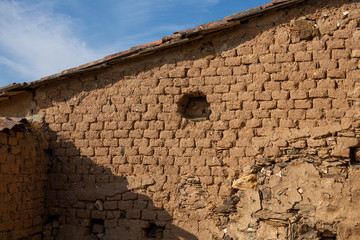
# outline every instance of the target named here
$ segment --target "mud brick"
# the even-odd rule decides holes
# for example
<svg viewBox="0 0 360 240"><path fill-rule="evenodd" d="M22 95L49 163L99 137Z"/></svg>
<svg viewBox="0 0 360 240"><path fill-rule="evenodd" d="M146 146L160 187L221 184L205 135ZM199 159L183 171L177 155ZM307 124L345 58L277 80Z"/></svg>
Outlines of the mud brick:
<svg viewBox="0 0 360 240"><path fill-rule="evenodd" d="M77 217L84 218L90 218L90 210L86 209L77 209Z"/></svg>
<svg viewBox="0 0 360 240"><path fill-rule="evenodd" d="M238 47L236 50L238 56L248 55L253 53L252 51L252 47L250 46L240 46L242 47Z"/></svg>
<svg viewBox="0 0 360 240"><path fill-rule="evenodd" d="M309 92L309 97L312 98L323 98L328 97L328 90L326 89L311 89Z"/></svg>
<svg viewBox="0 0 360 240"><path fill-rule="evenodd" d="M114 137L114 132L110 130L104 130L100 132L100 138L103 139L113 139Z"/></svg>
<svg viewBox="0 0 360 240"><path fill-rule="evenodd" d="M294 101L292 100L278 100L277 103L277 107L280 109L290 109L294 108Z"/></svg>
<svg viewBox="0 0 360 240"><path fill-rule="evenodd" d="M160 134L160 138L169 139L175 138L174 137L174 133L171 131L161 131Z"/></svg>
<svg viewBox="0 0 360 240"><path fill-rule="evenodd" d="M272 94L272 99L277 100L284 100L289 99L289 92L287 91L273 91Z"/></svg>
<svg viewBox="0 0 360 240"><path fill-rule="evenodd" d="M196 59L198 60L194 60L193 65L193 67L200 68L207 68L209 65L209 61L206 59Z"/></svg>
<svg viewBox="0 0 360 240"><path fill-rule="evenodd" d="M352 34L352 31L349 29L340 29L336 31L335 31L333 35L336 38L342 39L346 39L351 38ZM340 44L339 42L336 44ZM345 48L345 45L344 46Z"/></svg>
<svg viewBox="0 0 360 240"><path fill-rule="evenodd" d="M349 106L349 101L345 99L333 99L332 102L332 107L338 109L348 109L350 105Z"/></svg>
<svg viewBox="0 0 360 240"><path fill-rule="evenodd" d="M255 46L253 46L253 53L257 55L260 55L268 53L269 47L267 44L258 44Z"/></svg>
<svg viewBox="0 0 360 240"><path fill-rule="evenodd" d="M358 60L356 59L339 59L338 62L339 68L340 70L348 72L348 71L355 70L358 68Z"/></svg>
<svg viewBox="0 0 360 240"><path fill-rule="evenodd" d="M314 79L322 79L326 78L326 72L325 70L317 69L316 70L312 70L308 71L307 76L309 77L307 78Z"/></svg>
<svg viewBox="0 0 360 240"><path fill-rule="evenodd" d="M317 88L320 89L327 89L328 91L335 90L336 86L336 84L335 80L329 79L324 79L317 82Z"/></svg>
<svg viewBox="0 0 360 240"><path fill-rule="evenodd" d="M292 120L288 119L280 119L279 126L283 128L292 128L296 127L296 122Z"/></svg>
<svg viewBox="0 0 360 240"><path fill-rule="evenodd" d="M276 54L276 62L279 63L288 62L292 62L294 58L293 59L293 54L291 53L278 53L280 54Z"/></svg>
<svg viewBox="0 0 360 240"><path fill-rule="evenodd" d="M187 69L185 68L180 67L178 68L177 68L169 72L169 77L172 78L177 78L186 77L186 75Z"/></svg>
<svg viewBox="0 0 360 240"><path fill-rule="evenodd" d="M219 77L205 77L205 84L208 85L216 85L220 84L220 82L221 78Z"/></svg>
<svg viewBox="0 0 360 240"><path fill-rule="evenodd" d="M289 47L289 52L294 53L302 51L306 51L307 48L306 43L302 42L298 43L290 44Z"/></svg>
<svg viewBox="0 0 360 240"><path fill-rule="evenodd" d="M217 74L217 68L213 67L207 67L209 68L202 69L201 72L201 76L209 77L210 76L216 76Z"/></svg>
<svg viewBox="0 0 360 240"><path fill-rule="evenodd" d="M211 146L211 141L208 139L197 139L199 140L195 140L196 144L196 147L201 148L210 148Z"/></svg>
<svg viewBox="0 0 360 240"><path fill-rule="evenodd" d="M256 82L262 83L267 81L270 80L270 74L266 73L255 73L253 76L253 81Z"/></svg>
<svg viewBox="0 0 360 240"><path fill-rule="evenodd" d="M226 58L231 57L235 57L236 55L236 49L229 49L231 50L223 51L221 54L221 56Z"/></svg>
<svg viewBox="0 0 360 240"><path fill-rule="evenodd" d="M230 87L230 92L234 92L238 93L236 92L241 92L245 90L246 88L245 84L243 83L235 83L237 84L232 84Z"/></svg>
<svg viewBox="0 0 360 240"><path fill-rule="evenodd" d="M228 57L227 59L226 57L225 64L227 66L240 66L241 62L241 57Z"/></svg>
<svg viewBox="0 0 360 240"><path fill-rule="evenodd" d="M204 78L196 77L192 77L194 78L190 78L189 81L189 85L201 86L205 85L203 84L205 83Z"/></svg>
<svg viewBox="0 0 360 240"><path fill-rule="evenodd" d="M312 106L312 101L310 100L295 100L295 108L304 109L310 109Z"/></svg>
<svg viewBox="0 0 360 240"><path fill-rule="evenodd" d="M128 201L128 200L133 200L131 199L119 201L118 204L118 209L121 210L129 210L133 208L133 201ZM138 197L136 195L136 198L132 198L135 199Z"/></svg>
<svg viewBox="0 0 360 240"><path fill-rule="evenodd" d="M313 80L304 80L304 81L299 83L299 89L304 89L306 90L311 89L310 91L314 89L316 86L316 82Z"/></svg>
<svg viewBox="0 0 360 240"><path fill-rule="evenodd" d="M249 66L249 73L253 74L258 73L260 73L264 72L264 66L261 64L252 64L250 65Z"/></svg>
<svg viewBox="0 0 360 240"><path fill-rule="evenodd" d="M289 78L288 77L287 73L282 72L280 73L272 73L271 76L271 80L274 81L285 81Z"/></svg>
<svg viewBox="0 0 360 240"><path fill-rule="evenodd" d="M347 91L344 91L344 89L339 89L331 90L331 88L328 92L328 96L331 98L338 99L345 99L347 96Z"/></svg>
<svg viewBox="0 0 360 240"><path fill-rule="evenodd" d="M319 64L321 69L334 69L338 67L338 62L335 60L326 59L324 60L319 60Z"/></svg>
<svg viewBox="0 0 360 240"><path fill-rule="evenodd" d="M246 126L252 128L257 128L262 126L262 120L260 119L252 119L246 122Z"/></svg>
<svg viewBox="0 0 360 240"><path fill-rule="evenodd" d="M55 115L55 122L60 124L61 123L65 123L69 121L69 114L57 114L59 115Z"/></svg>
<svg viewBox="0 0 360 240"><path fill-rule="evenodd" d="M265 72L269 73L273 73L280 72L281 70L281 66L278 64L274 64L266 63L265 65L264 63L265 71Z"/></svg>
<svg viewBox="0 0 360 240"><path fill-rule="evenodd" d="M354 147L358 145L359 144L359 140L357 138L351 137L340 137L336 139L338 140L337 141L338 145L345 147Z"/></svg>
<svg viewBox="0 0 360 240"><path fill-rule="evenodd" d="M315 70L317 67L316 63L314 62L300 62L299 65L299 70L302 71L311 70Z"/></svg>
<svg viewBox="0 0 360 240"><path fill-rule="evenodd" d="M225 93L229 92L229 88L230 89L229 85L218 85L214 87L214 93Z"/></svg>
<svg viewBox="0 0 360 240"><path fill-rule="evenodd" d="M255 91L259 91L263 90L263 83L258 81L256 81L248 85L247 90L252 92Z"/></svg>
<svg viewBox="0 0 360 240"><path fill-rule="evenodd" d="M297 72L292 72L288 73L288 80L297 83L304 81L307 77L307 75L305 71L295 71Z"/></svg>
<svg viewBox="0 0 360 240"><path fill-rule="evenodd" d="M323 118L324 114L320 109L308 109L306 112L306 118L309 119L319 119Z"/></svg>
<svg viewBox="0 0 360 240"><path fill-rule="evenodd" d="M237 93L226 93L222 94L222 101L234 101L235 98L236 100L238 96Z"/></svg>
<svg viewBox="0 0 360 240"><path fill-rule="evenodd" d="M244 125L244 121L241 119L234 119L229 121L229 126L231 129L235 129L240 128Z"/></svg>
<svg viewBox="0 0 360 240"><path fill-rule="evenodd" d="M280 82L271 81L269 82L265 82L264 85L264 89L266 90L275 91L279 91L280 89Z"/></svg>
<svg viewBox="0 0 360 240"><path fill-rule="evenodd" d="M259 57L260 63L275 63L275 54L266 54L268 55L261 56Z"/></svg>
<svg viewBox="0 0 360 240"><path fill-rule="evenodd" d="M195 145L194 139L190 138L185 139L184 137L184 139L180 139L180 147L186 148L189 147L191 148L196 146Z"/></svg>
<svg viewBox="0 0 360 240"><path fill-rule="evenodd" d="M261 102L260 103L260 109L275 109L277 105L277 102L275 101L263 101Z"/></svg>
<svg viewBox="0 0 360 240"><path fill-rule="evenodd" d="M296 52L294 56L295 60L295 61L300 62L308 61L312 61L312 52L311 52L299 51L301 52Z"/></svg>
<svg viewBox="0 0 360 240"><path fill-rule="evenodd" d="M295 110L291 109L293 110L289 110L288 115L289 119L298 120L306 119L305 118L306 111L304 110L297 110L297 109Z"/></svg>
<svg viewBox="0 0 360 240"><path fill-rule="evenodd" d="M260 92L255 92L255 100L268 101L272 99L271 94L271 92L269 91L264 91Z"/></svg>
<svg viewBox="0 0 360 240"><path fill-rule="evenodd" d="M290 143L290 146L297 149L302 149L306 148L307 144L306 146L306 141L303 140L300 140Z"/></svg>
<svg viewBox="0 0 360 240"><path fill-rule="evenodd" d="M327 48L328 49L341 49L345 48L345 40L343 39L332 39L334 40L329 40L326 42Z"/></svg>
<svg viewBox="0 0 360 240"><path fill-rule="evenodd" d="M157 104L158 102L158 97L155 95L152 95L148 96L142 96L141 101L142 104Z"/></svg>
<svg viewBox="0 0 360 240"><path fill-rule="evenodd" d="M144 133L144 137L146 138L155 139L159 137L159 131L157 130L152 130L148 129L150 130L145 130Z"/></svg>
<svg viewBox="0 0 360 240"><path fill-rule="evenodd" d="M269 111L261 110L256 110L252 111L252 113L254 117L259 119L264 118L270 118L270 113Z"/></svg>
<svg viewBox="0 0 360 240"><path fill-rule="evenodd" d="M318 109L330 110L331 108L331 99L321 99L315 98L317 99L313 99L313 108Z"/></svg>
<svg viewBox="0 0 360 240"><path fill-rule="evenodd" d="M271 110L271 117L274 118L281 119L279 118L284 118L288 116L287 110L278 109L275 109Z"/></svg>
<svg viewBox="0 0 360 240"><path fill-rule="evenodd" d="M179 167L177 166L166 166L164 167L164 171L166 174L173 175L177 175L179 172Z"/></svg>
<svg viewBox="0 0 360 240"><path fill-rule="evenodd" d="M153 155L154 151L153 148L149 147L141 146L139 148L139 154L147 156L149 156Z"/></svg>
<svg viewBox="0 0 360 240"><path fill-rule="evenodd" d="M258 59L259 60L258 56L254 54L249 54L251 55L244 55L241 57L242 61L241 59L242 64L254 64L258 63Z"/></svg>
<svg viewBox="0 0 360 240"><path fill-rule="evenodd" d="M145 209L141 211L141 219L146 220L156 220L156 211L152 210L147 210Z"/></svg>
<svg viewBox="0 0 360 240"><path fill-rule="evenodd" d="M360 50L358 49L354 50L352 50L351 55L352 58L360 58Z"/></svg>
<svg viewBox="0 0 360 240"><path fill-rule="evenodd" d="M297 83L296 83L292 81L284 81L286 82L281 82L281 89L284 90L292 90L297 89L297 85L298 87Z"/></svg>
<svg viewBox="0 0 360 240"><path fill-rule="evenodd" d="M336 59L334 60L341 59L348 59L350 56L350 52L349 50L339 49L333 49L332 52L332 59Z"/></svg>
<svg viewBox="0 0 360 240"><path fill-rule="evenodd" d="M236 75L243 75L248 74L248 66L244 65L242 65L238 67L237 66L233 68L233 74Z"/></svg>
<svg viewBox="0 0 360 240"><path fill-rule="evenodd" d="M104 204L104 209L107 210L115 210L118 208L117 204L118 206L118 202L116 201L105 201Z"/></svg>
<svg viewBox="0 0 360 240"><path fill-rule="evenodd" d="M256 101L244 101L243 104L243 110L254 110L258 108L259 107L259 103Z"/></svg>
<svg viewBox="0 0 360 240"><path fill-rule="evenodd" d="M330 60L331 58L331 51L329 50L321 50L319 51L313 51L313 60Z"/></svg>

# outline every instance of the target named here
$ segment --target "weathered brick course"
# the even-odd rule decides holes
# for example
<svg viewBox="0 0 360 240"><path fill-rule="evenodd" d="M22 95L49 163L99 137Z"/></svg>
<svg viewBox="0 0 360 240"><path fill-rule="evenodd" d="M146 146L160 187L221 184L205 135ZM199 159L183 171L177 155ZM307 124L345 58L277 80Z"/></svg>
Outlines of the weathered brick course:
<svg viewBox="0 0 360 240"><path fill-rule="evenodd" d="M0 132L0 153L0 197L1 201L0 208L0 238L5 239L18 239L27 238L31 235L33 239L41 239L41 234L43 227L43 221L42 217L45 212L45 189L47 178L48 157L43 150L47 148L47 144L44 140L44 136L36 127L30 132L21 133L11 129L10 134Z"/></svg>

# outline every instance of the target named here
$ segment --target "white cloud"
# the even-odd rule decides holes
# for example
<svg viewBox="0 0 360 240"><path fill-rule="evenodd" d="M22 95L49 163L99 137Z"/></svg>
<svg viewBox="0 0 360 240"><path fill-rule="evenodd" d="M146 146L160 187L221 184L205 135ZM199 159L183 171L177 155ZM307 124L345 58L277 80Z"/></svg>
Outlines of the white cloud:
<svg viewBox="0 0 360 240"><path fill-rule="evenodd" d="M133 46L160 39L164 35L168 35L175 31L186 29L195 26L189 21L177 24L172 13L186 9L194 11L207 11L208 8L217 4L221 0L107 0L91 7L85 0L34 0L30 1L20 0L0 0L0 87L10 82L31 81L101 58L108 54L127 49ZM64 11L70 10L74 13L82 12L77 17L91 16L92 19L75 19L67 15L57 13L60 5ZM99 46L96 50L92 47L88 46L86 42ZM111 38L106 37L109 33L105 31L115 31ZM100 25L109 23L114 27ZM85 33L84 28L89 36L81 36ZM102 18L97 20L98 12ZM99 12L94 7L100 7Z"/></svg>
<svg viewBox="0 0 360 240"><path fill-rule="evenodd" d="M0 65L4 65L19 74L21 79L36 80L41 77L56 73L62 70L82 64L86 62L94 60L102 56L87 46L84 42L78 39L74 27L74 20L68 17L54 13L50 5L46 5L36 4L31 6L19 1L2 0L0 3ZM12 79L13 82L18 79Z"/></svg>

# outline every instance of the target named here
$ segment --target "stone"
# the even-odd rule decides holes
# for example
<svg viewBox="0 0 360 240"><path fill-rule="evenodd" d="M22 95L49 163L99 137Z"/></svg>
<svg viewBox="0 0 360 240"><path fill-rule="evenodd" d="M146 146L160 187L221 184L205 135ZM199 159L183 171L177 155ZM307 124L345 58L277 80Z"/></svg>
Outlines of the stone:
<svg viewBox="0 0 360 240"><path fill-rule="evenodd" d="M94 204L94 206L97 210L102 211L104 210L104 204L102 200L96 200Z"/></svg>
<svg viewBox="0 0 360 240"><path fill-rule="evenodd" d="M297 42L301 40L310 40L316 36L319 35L319 31L316 27L315 23L311 20L306 18L307 17L300 17L299 19L293 20L291 21L291 25L290 32L292 35L293 42Z"/></svg>
<svg viewBox="0 0 360 240"><path fill-rule="evenodd" d="M256 175L254 174L248 174L250 175L246 175L238 179L234 180L232 184L232 188L240 190L245 190L250 188L251 189L256 189L257 187Z"/></svg>

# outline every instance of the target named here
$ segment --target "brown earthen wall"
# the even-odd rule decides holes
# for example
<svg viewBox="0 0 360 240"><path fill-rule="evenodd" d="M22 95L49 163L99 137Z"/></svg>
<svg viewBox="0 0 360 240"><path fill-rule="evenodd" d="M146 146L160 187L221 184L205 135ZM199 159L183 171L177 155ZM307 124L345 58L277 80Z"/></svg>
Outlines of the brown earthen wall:
<svg viewBox="0 0 360 240"><path fill-rule="evenodd" d="M45 194L45 186L47 179L47 175L48 160L44 151L47 147L46 141L37 133L31 132L23 132L10 130L10 133L0 132L0 239L41 239L43 227L43 216L45 212L44 206Z"/></svg>
<svg viewBox="0 0 360 240"><path fill-rule="evenodd" d="M44 114L50 135L53 161L46 201L48 220L44 233L45 239L57 237L61 239L95 237L110 239L143 239L147 237L170 239L303 239L358 239L360 212L357 208L360 200L359 176L360 102L360 30L359 26L360 6L359 1L307 1L297 6L252 19L237 27L206 36L197 41L136 60L112 66L105 70L85 74L42 86L35 91L33 98L37 105L30 109L18 111L19 116L30 112ZM183 116L183 98L187 95L206 98L211 112L202 119L190 120ZM1 104L12 105L9 101L0 104L1 115L8 115Z"/></svg>

